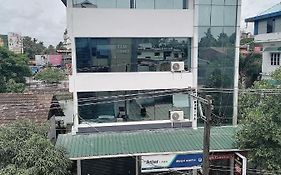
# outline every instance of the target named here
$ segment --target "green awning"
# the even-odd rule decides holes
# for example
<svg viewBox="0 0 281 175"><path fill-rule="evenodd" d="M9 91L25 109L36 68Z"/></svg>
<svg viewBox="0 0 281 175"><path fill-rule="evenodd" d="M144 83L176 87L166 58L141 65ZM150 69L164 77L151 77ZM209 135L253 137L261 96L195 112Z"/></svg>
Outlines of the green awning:
<svg viewBox="0 0 281 175"><path fill-rule="evenodd" d="M191 153L202 152L203 144L203 128L199 128L197 129L175 129L148 131L127 132L115 133L114 132L108 133L102 133L82 135L70 135L72 134L59 135L56 145L58 147L64 147L69 154L70 159L74 160L83 159L91 159L115 157L139 156L144 155L168 154L171 153ZM211 130L211 151L236 151L238 150L234 145L235 140L234 136L238 128L236 127L213 127Z"/></svg>
<svg viewBox="0 0 281 175"><path fill-rule="evenodd" d="M275 52L281 52L281 47L268 47L264 49L264 51Z"/></svg>

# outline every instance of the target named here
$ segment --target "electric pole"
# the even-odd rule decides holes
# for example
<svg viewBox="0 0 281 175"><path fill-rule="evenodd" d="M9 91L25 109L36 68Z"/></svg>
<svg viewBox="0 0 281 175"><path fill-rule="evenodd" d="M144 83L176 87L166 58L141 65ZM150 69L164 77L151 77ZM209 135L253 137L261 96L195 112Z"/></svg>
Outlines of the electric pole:
<svg viewBox="0 0 281 175"><path fill-rule="evenodd" d="M210 142L210 137L211 121L212 103L211 96L209 95L207 95L206 98L207 101L205 110L206 116L204 124L204 132L203 149L203 175L209 175L209 160Z"/></svg>

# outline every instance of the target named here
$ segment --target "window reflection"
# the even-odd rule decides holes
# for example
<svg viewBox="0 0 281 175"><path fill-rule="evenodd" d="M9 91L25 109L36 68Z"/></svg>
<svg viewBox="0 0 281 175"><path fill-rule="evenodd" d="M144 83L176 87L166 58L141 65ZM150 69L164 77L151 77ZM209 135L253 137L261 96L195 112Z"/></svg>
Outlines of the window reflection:
<svg viewBox="0 0 281 175"><path fill-rule="evenodd" d="M188 0L134 0L85 0L73 0L73 3L74 7L83 8L128 8L147 9L187 9Z"/></svg>
<svg viewBox="0 0 281 175"><path fill-rule="evenodd" d="M156 90L153 94L157 93L157 97L151 97L152 91L125 91L103 92L78 92L78 108L79 116L84 119L88 122L99 123L124 122L129 121L142 121L165 120L170 120L169 111L176 110L180 110L184 112L184 119L190 119L190 100L189 96L185 94L177 93L170 95L163 95L166 93L162 90ZM109 104L108 101L113 101Z"/></svg>
<svg viewBox="0 0 281 175"><path fill-rule="evenodd" d="M109 38L76 38L76 48L77 72L135 72L158 71L170 71L170 65L172 61L185 61L185 70L190 70L191 38Z"/></svg>

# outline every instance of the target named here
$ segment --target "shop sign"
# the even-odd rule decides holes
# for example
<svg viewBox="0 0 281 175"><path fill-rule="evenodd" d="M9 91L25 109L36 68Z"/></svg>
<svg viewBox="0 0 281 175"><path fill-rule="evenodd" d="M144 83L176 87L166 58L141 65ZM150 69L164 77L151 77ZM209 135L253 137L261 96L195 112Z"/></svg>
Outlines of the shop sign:
<svg viewBox="0 0 281 175"><path fill-rule="evenodd" d="M234 169L235 175L246 175L246 167L247 161L246 157L245 157L239 153L235 153L234 160Z"/></svg>
<svg viewBox="0 0 281 175"><path fill-rule="evenodd" d="M164 155L146 156L142 156L141 170L143 173L146 172L158 172L174 170L183 170L196 169L200 169L203 161L203 154L199 153L201 154L183 154L179 155L175 154L169 155Z"/></svg>

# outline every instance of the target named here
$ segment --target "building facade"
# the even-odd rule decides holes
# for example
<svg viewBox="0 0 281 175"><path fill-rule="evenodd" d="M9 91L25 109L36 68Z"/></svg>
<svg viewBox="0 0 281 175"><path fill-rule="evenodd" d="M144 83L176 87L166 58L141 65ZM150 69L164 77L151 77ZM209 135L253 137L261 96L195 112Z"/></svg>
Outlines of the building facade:
<svg viewBox="0 0 281 175"><path fill-rule="evenodd" d="M127 132L134 139L146 138L147 133L156 140L150 140L149 144L161 147L160 140L170 137L175 137L174 143L180 142L180 136L173 132L196 131L198 122L198 102L196 98L197 94L203 95L211 93L215 100L214 112L236 125L237 122L238 71L239 49L239 32L241 0L235 0L82 0L63 0L67 10L67 28L72 44L72 74L70 78L70 90L73 94L74 104L74 123L72 135L66 136L74 140L86 133L94 137L104 136L108 137L112 132L121 138L120 142L125 142ZM188 151L184 149L184 142L181 149L173 146L163 150L158 149L144 149L144 145L132 150L129 154L121 153L130 151L129 144L122 147L114 146L120 153L110 153L91 156L74 156L72 160L77 160L77 174L90 174L90 164L98 164L93 159L103 158L111 164L119 157L124 157L124 165L120 162L123 171L127 171L120 174L141 174L140 168L142 160L152 155L171 154L184 154L200 152L202 143L198 142L198 147ZM231 90L226 94L219 92L223 87ZM126 167L127 162L136 162L135 167ZM164 128L171 136L160 136ZM186 169L198 169L200 163ZM230 146L223 151L236 150ZM117 173L111 168L108 174ZM63 145L63 135L58 143ZM80 143L89 139L85 137ZM213 147L213 151L220 149ZM104 140L111 142L110 138ZM141 134L139 138L136 134ZM146 141L138 140L142 143Z"/></svg>
<svg viewBox="0 0 281 175"><path fill-rule="evenodd" d="M262 78L265 79L269 79L272 72L276 70L276 69L280 67L280 63L281 41L281 4L279 3L254 17L248 18L244 21L254 23L254 28L255 42L261 44L263 48L262 73Z"/></svg>

